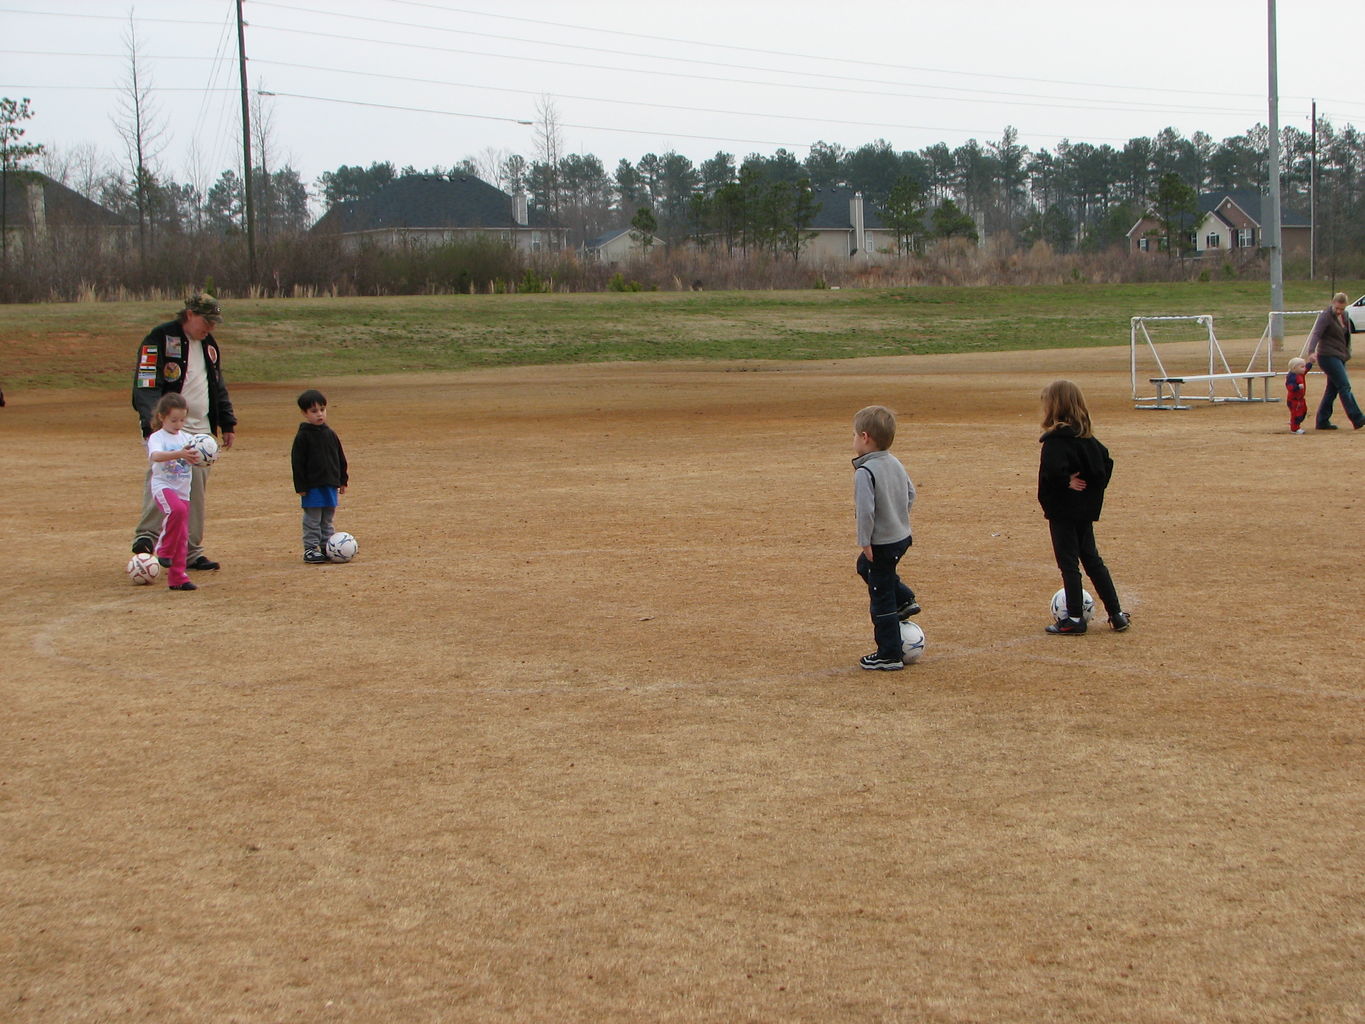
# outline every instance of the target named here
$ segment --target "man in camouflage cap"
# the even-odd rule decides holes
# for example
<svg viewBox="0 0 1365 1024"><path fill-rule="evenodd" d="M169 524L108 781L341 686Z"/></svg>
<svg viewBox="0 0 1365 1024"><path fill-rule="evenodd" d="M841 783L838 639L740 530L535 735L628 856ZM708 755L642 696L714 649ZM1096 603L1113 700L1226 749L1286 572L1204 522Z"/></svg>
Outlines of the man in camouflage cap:
<svg viewBox="0 0 1365 1024"><path fill-rule="evenodd" d="M210 294L198 292L186 299L176 319L153 328L139 346L132 395L132 407L137 411L144 440L151 434L151 416L161 396L172 391L184 396L189 411L185 429L192 433L220 435L223 450L233 446L237 422L222 370L220 349L211 329L223 319L218 301ZM210 467L202 464L192 467L187 568L198 570L217 570L221 565L205 556L203 544L205 497ZM150 467L144 487L142 514L136 530L131 551L152 554L162 526L164 515L150 493Z"/></svg>

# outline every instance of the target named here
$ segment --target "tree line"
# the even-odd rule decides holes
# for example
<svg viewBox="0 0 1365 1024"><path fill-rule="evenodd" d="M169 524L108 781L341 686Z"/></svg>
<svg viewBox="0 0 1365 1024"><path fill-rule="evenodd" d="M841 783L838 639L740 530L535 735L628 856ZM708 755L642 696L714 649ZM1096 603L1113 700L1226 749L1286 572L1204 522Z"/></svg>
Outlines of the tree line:
<svg viewBox="0 0 1365 1024"><path fill-rule="evenodd" d="M1171 225L1198 192L1268 189L1268 131L1262 124L1217 142L1201 131L1187 137L1172 128L1115 146L1065 140L1051 148L1029 149L1008 126L998 139L899 151L883 138L853 148L818 140L803 158L785 149L741 157L723 150L698 162L674 150L620 159L611 171L596 154L563 153L552 103L545 103L533 156L489 149L444 166L396 168L391 162L339 166L308 185L291 165L275 166L270 112L257 97L254 120L253 204L259 245L303 241L318 209L370 196L400 177L417 174L477 177L509 193L524 192L533 206L568 228L574 246L609 230L630 226L646 241L669 247L690 239L727 253L797 258L827 189L858 191L881 213L901 255L919 254L943 239L1029 248L1041 242L1057 253L1101 253L1116 247L1143 213L1156 209ZM128 87L124 161L109 161L88 144L67 149L22 142L22 123L35 115L27 101L0 101L0 169L5 176L27 168L41 171L136 225L138 260L122 272L140 287L165 275L153 266L157 251L212 239L233 251L241 245L246 194L239 169L176 178L151 159L161 140L136 81ZM1365 201L1357 168L1365 165L1365 138L1350 124L1339 130L1323 120L1316 131L1316 181L1312 181L1314 135L1292 126L1281 131L1283 207L1305 212L1311 187L1316 186L1320 254L1365 254Z"/></svg>
<svg viewBox="0 0 1365 1024"><path fill-rule="evenodd" d="M1008 126L997 140L898 151L883 138L849 150L838 143L816 142L803 160L786 149L743 157L722 151L698 163L675 151L620 160L612 172L593 154L565 154L554 162L494 151L420 172L386 163L341 167L318 178L318 196L326 206L371 195L402 174L473 175L509 192L525 191L533 205L561 221L579 243L612 228L627 226L640 208L652 212L660 238L670 242L704 235L744 249L752 239L771 245L775 233L800 222L806 211L796 198L785 199L771 190L840 188L861 191L902 240L901 251L913 252L926 240L951 237L1006 238L1026 246L1044 240L1057 252L1100 251L1119 243L1172 179L1194 193L1269 189L1268 128L1261 124L1218 142L1202 131L1187 137L1172 128L1116 146L1064 140L1055 147L1032 150L1019 143L1017 130ZM1317 127L1317 207L1324 236L1345 253L1365 251L1365 203L1358 168L1365 166L1365 138L1351 125L1339 130L1323 120ZM1288 126L1281 131L1281 178L1283 207L1307 214L1314 140L1309 132ZM758 216L765 207L778 209L780 218Z"/></svg>

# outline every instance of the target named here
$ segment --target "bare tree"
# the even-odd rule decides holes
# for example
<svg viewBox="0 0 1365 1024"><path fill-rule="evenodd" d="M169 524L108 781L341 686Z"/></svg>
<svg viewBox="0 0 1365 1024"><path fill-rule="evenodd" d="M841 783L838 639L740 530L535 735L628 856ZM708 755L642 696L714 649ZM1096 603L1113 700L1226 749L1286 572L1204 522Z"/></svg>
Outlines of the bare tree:
<svg viewBox="0 0 1365 1024"><path fill-rule="evenodd" d="M39 162L40 170L47 176L92 201L98 202L103 188L111 173L104 156L93 143L81 143L70 147L45 146Z"/></svg>
<svg viewBox="0 0 1365 1024"><path fill-rule="evenodd" d="M545 182L545 194L551 215L557 218L562 202L559 166L563 151L563 136L558 112L552 97L543 93L536 102L535 146L538 159L544 165L547 178Z"/></svg>
<svg viewBox="0 0 1365 1024"><path fill-rule="evenodd" d="M268 242L272 231L272 212L275 206L270 168L274 158L273 145L273 105L266 102L267 93L263 93L259 83L252 97L251 129L254 163L251 176L257 228L264 236L262 240Z"/></svg>
<svg viewBox="0 0 1365 1024"><path fill-rule="evenodd" d="M467 158L472 165L476 176L483 181L505 191L507 182L505 170L508 158L513 155L510 150L489 146L476 156Z"/></svg>
<svg viewBox="0 0 1365 1024"><path fill-rule="evenodd" d="M132 9L130 9L124 39L127 56L127 64L116 102L116 115L113 119L114 126L124 144L127 164L132 180L132 198L138 221L139 255L145 262L156 181L151 164L164 148L166 131L165 124L152 98L153 83L142 52Z"/></svg>

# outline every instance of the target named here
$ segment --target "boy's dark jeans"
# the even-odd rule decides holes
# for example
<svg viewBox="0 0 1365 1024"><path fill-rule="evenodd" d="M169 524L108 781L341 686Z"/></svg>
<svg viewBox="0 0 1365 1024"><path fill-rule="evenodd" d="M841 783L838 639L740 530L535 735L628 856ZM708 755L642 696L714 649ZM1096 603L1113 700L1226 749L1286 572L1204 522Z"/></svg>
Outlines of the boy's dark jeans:
<svg viewBox="0 0 1365 1024"><path fill-rule="evenodd" d="M897 573L897 565L912 543L911 536L892 544L872 545L873 558L870 560L860 552L857 562L857 571L867 584L870 598L870 610L879 657L899 660L902 656L902 642L897 608L902 604L914 600L914 592L901 581Z"/></svg>

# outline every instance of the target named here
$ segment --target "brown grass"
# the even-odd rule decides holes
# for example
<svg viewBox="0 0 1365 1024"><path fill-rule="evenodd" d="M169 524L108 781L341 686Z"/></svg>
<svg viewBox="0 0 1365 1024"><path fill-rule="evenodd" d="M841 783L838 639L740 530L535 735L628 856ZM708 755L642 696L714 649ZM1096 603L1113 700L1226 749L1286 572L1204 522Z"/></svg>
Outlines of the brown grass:
<svg viewBox="0 0 1365 1024"><path fill-rule="evenodd" d="M1350 432L1288 437L1281 406L1225 406L1175 414L1132 411L1123 349L773 365L590 366L322 382L354 471L337 523L361 539L350 566L304 567L287 468L296 386L237 386L241 442L214 469L208 551L226 565L193 595L129 586L122 573L142 473L125 391L9 394L0 457L6 549L0 658L7 727L0 738L0 1017L14 1021L284 1021L1334 1022L1362 1020L1361 647L1354 548L1365 438ZM1118 465L1100 542L1136 623L1130 633L1048 639L1041 630L1057 577L1034 498L1038 388L1058 374L1080 380ZM903 412L898 450L922 489L906 574L921 595L930 649L920 664L897 675L858 672L871 633L853 561L848 454L851 412L877 400Z"/></svg>

